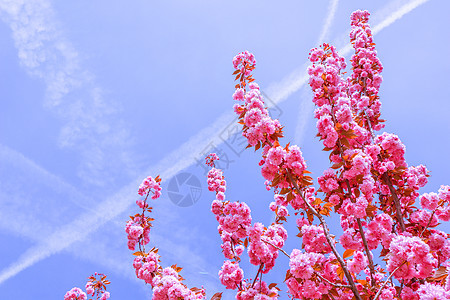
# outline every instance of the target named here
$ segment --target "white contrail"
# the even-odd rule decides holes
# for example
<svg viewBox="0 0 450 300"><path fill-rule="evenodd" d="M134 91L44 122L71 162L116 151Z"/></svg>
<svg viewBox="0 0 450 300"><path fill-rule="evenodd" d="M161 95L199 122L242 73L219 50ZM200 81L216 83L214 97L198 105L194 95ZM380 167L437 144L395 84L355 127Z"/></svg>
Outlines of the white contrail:
<svg viewBox="0 0 450 300"><path fill-rule="evenodd" d="M104 100L102 89L98 87L92 74L83 68L79 54L58 28L62 27L54 16L54 12L49 0L36 0L32 1L18 0L0 0L0 18L9 26L18 54L19 62L29 74L40 79L45 83L46 91L45 107L53 112L61 119L63 126L60 132L59 142L61 147L69 147L81 156L81 164L78 170L79 177L90 184L101 185L107 180L113 178L112 174L118 175L118 168L122 172L130 172L133 165L129 149L129 134L120 123L114 103Z"/></svg>
<svg viewBox="0 0 450 300"><path fill-rule="evenodd" d="M331 0L328 9L327 17L320 33L317 44L319 44L323 43L329 34L329 30L335 16L339 0Z"/></svg>
<svg viewBox="0 0 450 300"><path fill-rule="evenodd" d="M7 179L0 182L0 226L8 230L26 237L38 242L37 246L31 248L19 257L20 264L15 263L0 274L0 283L37 262L65 249L77 256L108 267L132 279L135 278L134 272L129 267L129 255L124 238L124 218L119 222L120 217L112 219L116 221L113 227L101 228L94 237L86 238L88 234L92 234L96 230L92 222L86 220L97 219L99 228L102 223L103 210L91 208L94 201L86 197L59 177L49 172L20 153L6 146L0 144L0 175ZM39 207L58 206L62 208L51 211L67 211L67 205L57 203L63 201L71 201L85 210L84 219L61 228L68 216L67 214L59 215L51 214L45 215L47 208L41 215L46 219L53 220L54 225L41 222L33 218L26 209L35 211L33 207L29 207L35 202L32 197L25 199L27 193L23 195L18 191L23 190L31 181L33 185L30 189L36 191L42 186L52 191L51 195L47 192L45 202L39 201ZM177 247L168 237L163 225L156 233L152 233L152 240L156 241L161 250L176 258L188 256L182 263L186 267L184 275L196 273L190 269L201 270L209 269L205 260L186 246ZM162 220L166 220L166 208L163 204L158 206L157 212ZM184 239L194 240L200 235L192 231L181 234ZM133 186L134 193L125 192L124 194L135 195L137 186ZM124 249L117 251L117 240ZM207 275L203 280L211 281L212 277ZM57 226L62 229L57 231L51 230ZM12 203L16 203L17 207L10 207ZM118 261L111 263L114 256ZM172 230L171 237L177 232ZM82 203L73 200L80 199ZM82 233L88 230L87 234ZM208 285L213 285L210 281ZM47 203L51 201L56 203ZM130 204L134 201L130 200Z"/></svg>
<svg viewBox="0 0 450 300"><path fill-rule="evenodd" d="M29 249L26 253L31 255L29 257L23 255L12 265L0 273L0 283L12 277L21 271L39 261L72 245L74 242L83 240L86 236L98 229L99 227L126 210L133 202L133 196L138 185L145 175L123 188L114 196L99 204L94 210L102 210L105 214L99 215L83 214L80 218L70 223L50 236L47 242ZM227 127L234 118L234 116L231 112L227 112L220 117L210 126L204 129L190 139L179 148L174 151L157 165L150 169L144 174L155 174L160 170L165 170L161 173L162 179L168 180L182 170L194 164L197 156L205 147L211 143L215 143L216 146L223 141L217 135ZM278 89L272 88L272 96L275 103L272 106L285 100L293 93L303 86L307 82L307 77L305 73L288 75L288 82L280 85L277 85ZM402 7L385 18L389 21L379 23L374 28L378 29L374 34L389 26L404 15L429 0L414 1ZM349 53L351 49L351 44L348 50L344 49L340 50L341 55L345 55L343 52ZM67 237L71 237L70 241Z"/></svg>
<svg viewBox="0 0 450 300"><path fill-rule="evenodd" d="M310 117L310 113L312 106L311 101L307 101L307 97L302 97L300 100L300 106L298 119L295 131L294 141L298 144L301 144L301 140L308 121L309 121ZM330 6L329 4L327 16L316 44L319 45L323 43L329 34L329 30L335 16L338 4L338 0L331 0ZM304 67L303 71L306 69Z"/></svg>
<svg viewBox="0 0 450 300"><path fill-rule="evenodd" d="M27 251L15 262L9 267L3 270L0 274L0 284L39 261L63 250L77 242L84 240L90 234L128 209L134 202L136 198L136 188L145 177L149 174L155 174L160 170L164 170L160 174L164 181L168 180L179 172L193 164L198 155L212 141L218 143L221 141L217 134L219 130L223 130L223 124L228 124L233 121L233 117L225 114L211 126L201 131L185 143L178 149L174 151L153 167L149 168L143 175L123 188L113 196L102 202L94 206L93 210L100 213L93 214L89 212L82 213L81 217L71 222L47 237L45 241Z"/></svg>

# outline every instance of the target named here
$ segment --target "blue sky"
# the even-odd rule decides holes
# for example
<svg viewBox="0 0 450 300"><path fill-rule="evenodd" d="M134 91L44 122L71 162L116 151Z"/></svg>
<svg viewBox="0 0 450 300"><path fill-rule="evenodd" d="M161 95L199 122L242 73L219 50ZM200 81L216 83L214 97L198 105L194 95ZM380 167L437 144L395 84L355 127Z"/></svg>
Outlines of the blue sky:
<svg viewBox="0 0 450 300"><path fill-rule="evenodd" d="M425 164L433 176L422 192L436 191L443 184L450 184L450 163L448 159L450 120L450 101L447 90L450 68L449 3L441 0L347 1L139 1L99 1L0 0L0 213L0 299L62 299L65 292L74 286L84 286L87 276L95 272L107 273L112 283L109 288L113 299L149 299L150 290L133 275L131 252L127 249L124 225L129 215L136 212L137 187L145 176L161 174L164 180L162 197L155 203L155 219L151 244L159 247L163 265L179 264L189 286L205 286L210 295L223 289L216 275L223 262L216 222L209 210L214 195L207 190L203 167L197 164L209 150L214 149L228 159L222 160L228 185L227 199L247 202L252 209L253 220L269 225L273 218L267 209L273 193L265 191L257 162L260 156L251 150L242 152L232 133L236 130L232 108L233 81L231 60L239 51L248 50L256 54L257 66L254 76L266 95L273 114L285 125L286 140L300 145L315 178L328 166L327 156L317 138L310 92L304 78L309 50L322 41L331 42L349 56L352 52L347 50L350 13L357 9L369 9L378 53L384 67L381 92L382 114L387 123L385 131L397 133L407 148L407 160L410 165ZM187 195L191 190L185 184L178 192L172 189L184 174L201 182L192 206L174 205L174 194ZM282 282L288 261L280 256L278 271L272 271L266 280ZM292 219L286 251L301 247ZM244 263L246 277L253 277L257 269ZM331 222L333 230L339 232L336 223Z"/></svg>

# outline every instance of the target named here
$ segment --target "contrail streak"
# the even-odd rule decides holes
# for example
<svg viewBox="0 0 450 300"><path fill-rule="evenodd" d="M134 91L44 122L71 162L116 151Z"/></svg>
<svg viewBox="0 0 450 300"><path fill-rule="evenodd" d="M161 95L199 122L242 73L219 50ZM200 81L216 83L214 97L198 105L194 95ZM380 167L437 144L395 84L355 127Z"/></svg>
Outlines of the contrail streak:
<svg viewBox="0 0 450 300"><path fill-rule="evenodd" d="M190 139L179 148L170 154L153 167L149 168L143 175L123 188L113 196L104 201L92 208L93 210L101 213L93 214L89 212L82 213L81 217L73 221L62 228L56 231L42 242L36 246L32 247L19 257L17 261L5 269L0 274L0 284L27 268L42 260L67 248L75 243L83 240L90 234L94 232L102 226L125 211L133 204L136 197L136 188L147 174L155 174L159 170L164 170L160 174L164 181L168 180L179 172L191 165L198 154L207 146L210 141L221 140L216 135L224 123L228 124L233 121L233 117L225 114L211 126L205 129ZM214 137L208 139L204 137Z"/></svg>
<svg viewBox="0 0 450 300"><path fill-rule="evenodd" d="M299 112L298 121L296 127L294 139L297 144L301 144L301 141L306 125L310 118L310 111L313 106L309 101L305 101L307 97L302 97L300 104L300 108ZM328 9L328 13L324 24L317 42L318 45L323 43L328 35L330 27L335 16L338 4L338 0L331 0Z"/></svg>

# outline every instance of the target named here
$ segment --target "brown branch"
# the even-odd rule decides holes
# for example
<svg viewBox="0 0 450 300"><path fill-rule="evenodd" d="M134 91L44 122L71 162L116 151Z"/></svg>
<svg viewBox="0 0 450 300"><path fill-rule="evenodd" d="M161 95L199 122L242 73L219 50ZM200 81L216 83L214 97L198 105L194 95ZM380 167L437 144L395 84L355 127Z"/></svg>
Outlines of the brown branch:
<svg viewBox="0 0 450 300"><path fill-rule="evenodd" d="M346 285L336 284L331 282L325 278L321 276L318 272L315 272L316 275L324 281L331 285L335 287L342 288L351 288L351 286L350 285Z"/></svg>
<svg viewBox="0 0 450 300"><path fill-rule="evenodd" d="M366 254L367 257L369 261L369 266L371 279L371 283L373 286L375 282L374 279L375 270L373 261L368 245L365 235L362 225L361 219L357 217L357 221L359 229L359 230L363 243ZM348 189L349 196L352 202L353 202L352 197L351 187L348 179L346 179L346 181Z"/></svg>
<svg viewBox="0 0 450 300"><path fill-rule="evenodd" d="M280 251L284 254L289 258L290 258L290 256L287 252L280 248L274 245L270 242L263 239L260 240L263 241L265 243L270 245Z"/></svg>
<svg viewBox="0 0 450 300"><path fill-rule="evenodd" d="M397 195L396 191L394 188L391 180L387 173L383 173L383 178L385 182L388 186L394 201L395 206L397 218L403 232L406 232L406 228L404 223L401 211L401 207L400 202Z"/></svg>
<svg viewBox="0 0 450 300"><path fill-rule="evenodd" d="M363 243L366 254L369 261L369 265L371 278L371 283L373 286L375 282L374 279L373 275L375 274L374 262L373 261L372 256L368 247L368 245L364 232L362 225L361 219L357 217L357 221L360 233Z"/></svg>
<svg viewBox="0 0 450 300"><path fill-rule="evenodd" d="M253 288L260 273L264 265L265 264L261 263L257 273L255 277L251 287Z"/></svg>
<svg viewBox="0 0 450 300"><path fill-rule="evenodd" d="M375 296L373 300L376 300L379 296L384 288L388 282L392 277L396 271L406 263L406 261L405 261L392 272L380 288Z"/></svg>
<svg viewBox="0 0 450 300"><path fill-rule="evenodd" d="M360 296L352 277L343 259L340 255L335 246L331 238L327 224L323 218L316 210L305 198L298 186L296 180L295 182L290 172L286 170L289 178L292 184L302 198L305 203L311 211L319 220L324 230L325 237L340 265L350 285L350 287L354 295L357 300L362 300L361 296Z"/></svg>
<svg viewBox="0 0 450 300"><path fill-rule="evenodd" d="M430 218L426 226L423 230L420 235L420 239L424 233L428 227L429 227L431 223L433 218L436 211L435 209L432 213Z"/></svg>

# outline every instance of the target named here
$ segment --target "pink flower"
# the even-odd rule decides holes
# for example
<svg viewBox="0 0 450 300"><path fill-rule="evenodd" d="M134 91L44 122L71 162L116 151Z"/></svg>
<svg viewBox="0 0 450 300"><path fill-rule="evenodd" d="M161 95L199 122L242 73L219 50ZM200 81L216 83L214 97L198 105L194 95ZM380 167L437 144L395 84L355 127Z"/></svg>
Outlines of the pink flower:
<svg viewBox="0 0 450 300"><path fill-rule="evenodd" d="M429 300L442 299L442 300L446 299L450 299L450 292L446 291L442 286L433 284L431 283L425 282L425 283L421 285L417 292L420 300Z"/></svg>
<svg viewBox="0 0 450 300"><path fill-rule="evenodd" d="M350 271L356 274L360 273L363 270L368 266L368 260L366 256L363 252L359 251L355 251L353 255L353 259L348 260L347 263L349 270Z"/></svg>
<svg viewBox="0 0 450 300"><path fill-rule="evenodd" d="M431 255L429 246L418 237L411 237L398 235L394 238L391 243L389 248L390 252L390 256L387 265L387 269L390 273L399 268L393 276L398 279L424 278L429 277L437 263L436 259Z"/></svg>
<svg viewBox="0 0 450 300"><path fill-rule="evenodd" d="M439 200L439 198L437 194L435 193L424 193L421 197L420 199L422 207L429 210L433 211L437 208Z"/></svg>
<svg viewBox="0 0 450 300"><path fill-rule="evenodd" d="M221 269L219 272L219 277L222 284L228 289L236 289L240 284L243 279L243 270L238 266L240 265L236 262L232 262L227 260L223 264Z"/></svg>
<svg viewBox="0 0 450 300"><path fill-rule="evenodd" d="M290 260L289 264L291 273L294 277L302 279L309 279L312 275L314 271L313 266L318 263L321 263L324 258L323 254L303 252L297 249L293 249L293 250L290 256Z"/></svg>
<svg viewBox="0 0 450 300"><path fill-rule="evenodd" d="M64 299L65 300L85 300L87 299L87 295L80 289L76 287L73 288L65 294Z"/></svg>
<svg viewBox="0 0 450 300"><path fill-rule="evenodd" d="M237 101L243 101L244 99L244 90L240 88L238 88L233 95L233 99Z"/></svg>

